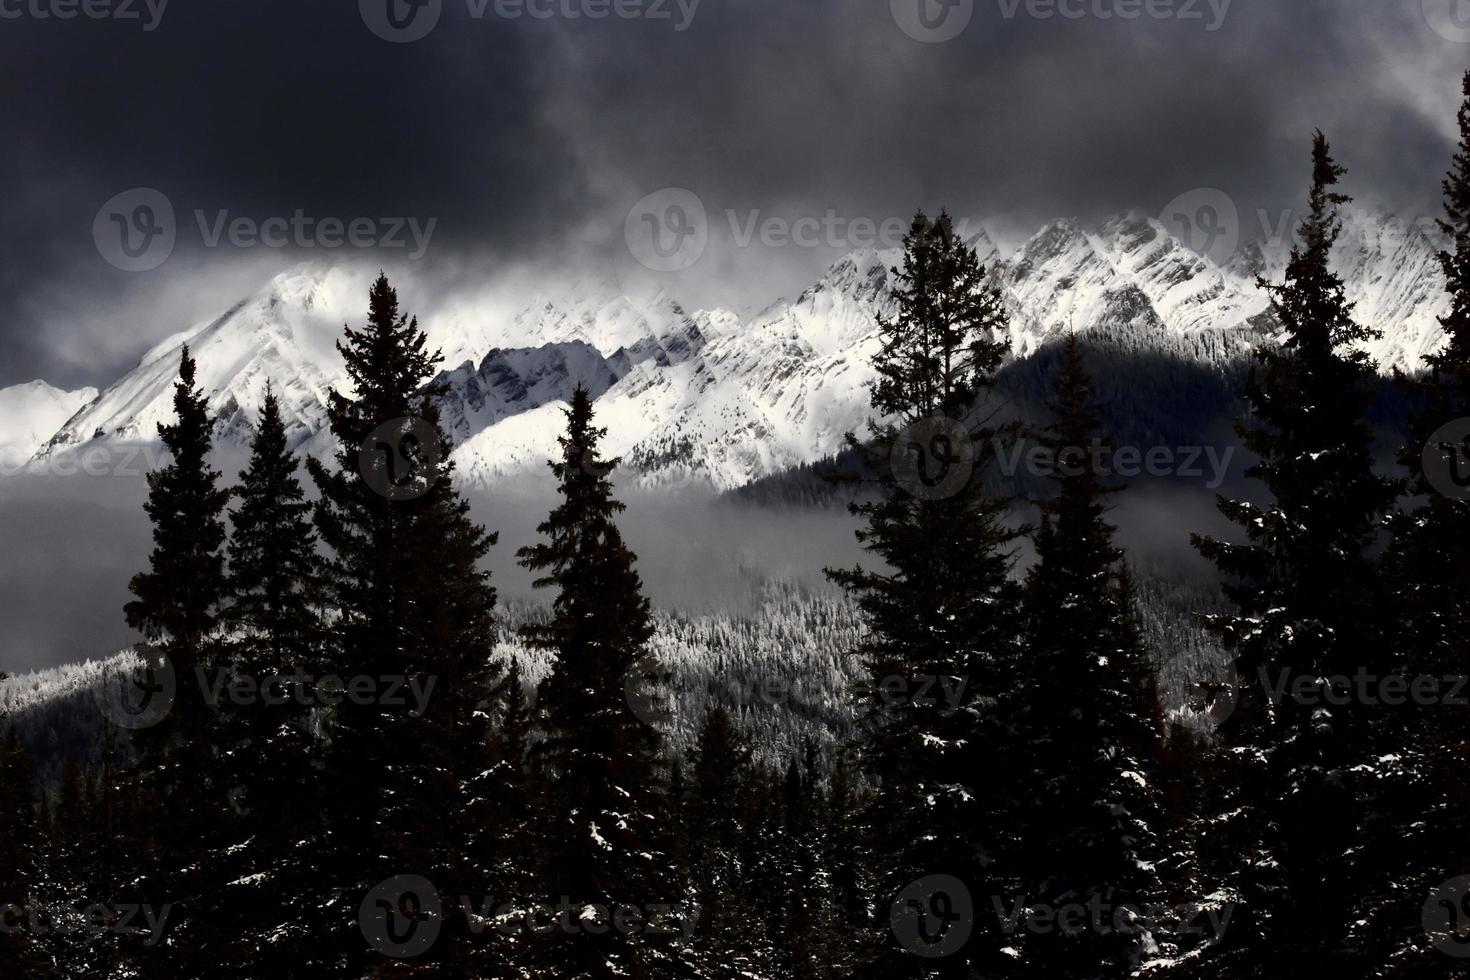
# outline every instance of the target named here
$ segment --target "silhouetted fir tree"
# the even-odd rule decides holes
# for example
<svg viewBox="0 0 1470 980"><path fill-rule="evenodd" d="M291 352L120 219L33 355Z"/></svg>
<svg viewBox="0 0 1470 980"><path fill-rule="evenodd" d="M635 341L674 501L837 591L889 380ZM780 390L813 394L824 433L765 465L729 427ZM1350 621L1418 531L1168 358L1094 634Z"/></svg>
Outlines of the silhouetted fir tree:
<svg viewBox="0 0 1470 980"><path fill-rule="evenodd" d="M148 474L149 498L143 507L152 521L154 546L148 571L133 576L129 587L136 598L125 605L127 623L151 641L164 645L179 674L188 674L215 630L218 611L225 592L224 549L226 534L223 515L230 493L217 485L221 475L209 465L214 420L209 415L206 395L195 387L196 364L184 344L173 402L174 422L158 424L158 434L171 459L168 465Z"/></svg>
<svg viewBox="0 0 1470 980"><path fill-rule="evenodd" d="M1385 591L1372 552L1382 517L1395 499L1394 481L1373 473L1366 413L1376 389L1374 368L1358 344L1376 334L1353 320L1340 278L1330 268L1330 252L1341 228L1337 209L1349 199L1334 190L1344 170L1332 160L1326 138L1315 136L1310 207L1281 284L1267 287L1285 334L1281 345L1261 347L1247 393L1252 415L1237 425L1243 444L1259 459L1249 472L1272 497L1265 505L1220 498L1220 511L1244 529L1245 544L1195 536L1196 547L1219 567L1238 614L1208 617L1233 655L1239 698L1233 714L1219 727L1233 770L1219 775L1236 791L1214 832L1229 836L1237 855L1229 889L1241 904L1223 942L1199 968L1236 976L1268 969L1286 975L1347 969L1351 959L1349 929L1355 895L1361 888L1361 831L1371 817L1366 797L1375 778L1381 711L1352 696L1317 699L1270 695L1268 685L1318 685L1323 678L1383 675L1389 663Z"/></svg>
<svg viewBox="0 0 1470 980"><path fill-rule="evenodd" d="M184 345L173 399L174 421L158 424L158 435L169 455L169 464L148 474L149 495L144 507L152 522L154 543L148 571L133 576L129 587L136 598L125 605L126 621L167 657L176 679L176 693L167 717L157 726L132 732L139 760L137 789L155 804L151 843L140 881L141 900L156 907L170 902L177 906L168 942L148 952L150 973L168 977L198 969L205 949L195 929L202 921L198 914L203 856L217 840L211 804L219 791L209 740L210 711L197 677L215 664L218 653L218 613L226 592L224 512L230 492L218 485L221 474L210 466L213 424L206 395L196 387L196 363Z"/></svg>
<svg viewBox="0 0 1470 980"><path fill-rule="evenodd" d="M1037 439L1051 461L1055 493L1040 503L1041 521L1034 535L1037 560L1026 576L1026 655L1010 699L1019 734L1014 767L1015 818L1023 829L1025 906L1105 908L1141 908L1162 898L1152 863L1158 856L1155 770L1163 729L1156 682L1139 634L1131 582L1106 515L1105 497L1112 491L1099 472L1099 451L1109 449L1075 335L1071 336L1054 385L1053 422ZM1107 977L1128 975L1144 957L1146 936L1083 926L1016 938L1029 975Z"/></svg>
<svg viewBox="0 0 1470 980"><path fill-rule="evenodd" d="M497 538L475 523L452 481L451 444L441 425L436 401L443 389L432 383L440 355L430 351L416 320L399 313L397 293L381 274L370 290L367 324L361 331L348 326L339 345L352 393L331 392L328 408L329 427L337 442L334 469L311 457L306 465L321 494L314 516L319 537L331 552L323 585L333 616L327 639L326 668L343 677L398 678L433 687L422 715L405 687L394 698L344 699L327 717L328 854L323 870L337 895L340 964L336 968L354 973L384 961L363 942L358 906L370 890L391 877L410 874L426 876L449 901L482 888L471 861L471 780L490 764L483 721L499 671L492 663L494 591L480 562ZM430 954L394 967L395 975L438 970L465 952L464 916L449 908L441 940Z"/></svg>
<svg viewBox="0 0 1470 980"><path fill-rule="evenodd" d="M996 814L994 749L1004 735L990 701L1007 686L1016 655L1019 588L1009 575L1017 529L1005 523L1009 501L984 489L984 471L993 461L991 442L1009 435L983 401L1006 350L1007 319L1001 299L971 248L955 235L947 214L932 222L919 213L905 241L904 265L893 293L898 315L882 323L871 402L876 415L867 469L877 474L877 499L851 507L865 523L857 538L880 565L828 573L857 598L868 632L858 654L869 682L860 697L862 765L866 777L879 785L862 817L872 855L877 900L864 976L968 976L970 969L1000 968L998 936L983 934L994 917L977 916L964 949L946 957L921 957L900 946L889 932L889 903L910 884L935 875L955 875L981 907L1000 891L986 862L1011 830ZM958 692L958 700L921 696L942 690Z"/></svg>
<svg viewBox="0 0 1470 980"><path fill-rule="evenodd" d="M221 845L209 856L208 876L215 886L206 898L212 934L207 944L241 977L318 976L328 967L321 954L330 947L321 911L332 896L319 886L314 857L326 844L321 814L327 801L319 794L319 743L312 734L311 690L303 678L319 674L321 629L312 505L306 501L274 391L268 388L251 446L251 457L236 489L229 554L228 602L219 617L229 632L216 681L227 692L238 684L255 693L238 703L227 693L217 699L212 732L223 795L213 803L223 832Z"/></svg>
<svg viewBox="0 0 1470 980"><path fill-rule="evenodd" d="M618 460L603 460L598 447L606 431L594 426L591 395L579 384L567 412L567 434L559 437L560 457L550 463L561 501L537 530L546 540L519 550L520 564L539 574L533 585L556 590L550 621L521 628L526 644L555 656L553 671L541 686L538 701L543 737L535 746L544 786L541 848L543 902L641 908L682 898L666 874L665 775L661 733L629 704L657 673L647 647L654 628L633 555L614 522L625 506L615 499L609 475ZM537 945L546 968L565 978L670 976L677 945L661 937L558 929Z"/></svg>
<svg viewBox="0 0 1470 980"><path fill-rule="evenodd" d="M1438 224L1450 247L1439 253L1451 309L1440 321L1447 339L1442 349L1426 357L1428 369L1424 377L1398 379L1418 401L1399 460L1410 473L1408 489L1413 499L1392 518L1393 540L1386 562L1394 585L1394 604L1404 623L1398 642L1397 669L1408 678L1470 676L1470 493L1462 481L1470 480L1464 445L1470 422L1455 432L1452 424L1470 418L1470 75L1463 77L1457 152L1443 185L1445 217ZM1470 778L1464 763L1470 747L1470 715L1463 706L1431 704L1407 707L1402 736L1394 754L1399 766L1388 792L1394 829L1386 835L1395 845L1379 853L1381 878L1374 902L1361 910L1363 942L1373 951L1373 962L1386 964L1380 976L1450 976L1463 964L1432 946L1442 935L1425 936L1422 906L1445 882L1470 870ZM1438 480L1431 483L1425 457L1438 457Z"/></svg>

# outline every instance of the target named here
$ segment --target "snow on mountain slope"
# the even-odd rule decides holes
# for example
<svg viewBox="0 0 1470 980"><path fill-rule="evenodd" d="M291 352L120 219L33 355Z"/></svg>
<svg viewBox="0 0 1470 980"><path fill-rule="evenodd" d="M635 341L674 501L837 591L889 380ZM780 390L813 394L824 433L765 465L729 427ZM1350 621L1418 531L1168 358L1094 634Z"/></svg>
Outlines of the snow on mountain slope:
<svg viewBox="0 0 1470 980"><path fill-rule="evenodd" d="M326 394L340 381L342 370L335 344L346 321L359 322L370 282L363 274L309 263L274 278L261 293L235 305L217 319L170 338L150 351L135 369L106 390L94 403L71 419L50 442L49 451L67 449L99 438L120 442L156 440L157 424L172 417L172 400L181 344L188 343L198 366L198 383L210 396L210 408L221 419L220 438L244 443L263 401L268 380L275 386L291 442L317 452L325 447Z"/></svg>
<svg viewBox="0 0 1470 980"><path fill-rule="evenodd" d="M879 320L894 314L890 293L900 252L867 249L845 256L794 300L778 302L744 323L728 310L686 312L667 292L625 296L613 280L592 278L520 303L465 303L424 319L431 344L447 351L445 417L457 444L455 457L461 480L483 484L540 467L554 450L563 406L577 382L597 395L599 422L609 428L608 453L625 457L633 480L652 487L690 483L725 490L834 452L866 419ZM1279 279L1286 248L1255 246L1224 269L1192 251L1156 220L1134 212L1087 229L1075 221L1055 221L1003 259L982 232L974 238L1010 311L1012 352L1023 358L1064 332L1100 329L1138 349L1159 347L1208 360L1234 358L1251 338L1270 335L1269 302L1253 281L1257 271ZM363 274L312 264L292 269L218 319L167 340L60 430L52 448L106 439L152 439L157 422L169 416L179 343L189 341L226 439L244 441L269 377L277 383L293 438L306 451L323 452L326 392L344 383L335 344L344 322L361 323L369 280ZM1350 214L1335 258L1363 319L1385 330L1372 349L1382 366L1415 369L1442 339L1436 319L1446 303L1432 245L1416 230L1383 215Z"/></svg>
<svg viewBox="0 0 1470 980"><path fill-rule="evenodd" d="M33 456L70 418L98 395L96 388L84 388L74 391L66 391L38 380L0 389L0 462L11 468L17 467Z"/></svg>
<svg viewBox="0 0 1470 980"><path fill-rule="evenodd" d="M1412 372L1424 367L1424 357L1438 349L1445 339L1438 319L1450 310L1436 246L1413 224L1383 212L1350 209L1344 212L1342 232L1332 254L1333 267L1344 280L1347 299L1354 304L1355 319L1382 331L1383 337L1363 345L1383 372L1397 368ZM1230 266L1231 274L1252 280L1258 275L1278 282L1285 271L1292 243L1289 239L1248 245Z"/></svg>

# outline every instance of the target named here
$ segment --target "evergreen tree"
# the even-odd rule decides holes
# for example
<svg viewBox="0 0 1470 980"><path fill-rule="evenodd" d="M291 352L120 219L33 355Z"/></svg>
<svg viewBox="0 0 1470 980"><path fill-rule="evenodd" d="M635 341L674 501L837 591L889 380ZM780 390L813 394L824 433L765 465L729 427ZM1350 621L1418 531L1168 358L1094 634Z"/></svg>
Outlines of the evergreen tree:
<svg viewBox="0 0 1470 980"><path fill-rule="evenodd" d="M1438 225L1451 247L1439 253L1451 307L1440 321L1447 339L1443 348L1427 357L1428 371L1422 378L1399 378L1418 402L1399 459L1410 473L1409 490L1415 503L1394 514L1392 543L1387 562L1404 628L1398 638L1397 668L1408 678L1470 676L1470 496L1454 477L1466 471L1464 439L1470 435L1470 413L1470 72L1463 78L1458 147L1444 185L1444 217ZM1385 794L1391 802L1393 830L1384 835L1396 845L1381 854L1379 901L1361 910L1363 939L1386 976L1450 976L1462 965L1433 946L1448 937L1441 930L1425 936L1422 908L1426 899L1470 867L1470 780L1463 763L1470 744L1470 718L1462 706L1432 704L1411 707L1395 755L1399 767ZM1448 922L1460 921L1456 911Z"/></svg>
<svg viewBox="0 0 1470 980"><path fill-rule="evenodd" d="M230 493L217 485L221 474L209 465L213 425L204 393L195 388L196 364L184 344L173 402L175 421L158 425L159 437L171 456L169 465L148 474L149 496L144 508L153 523L153 546L149 571L134 575L129 587L136 598L125 605L127 623L151 641L164 643L178 673L187 675L214 631L225 590L224 547L226 536L223 514Z"/></svg>
<svg viewBox="0 0 1470 980"><path fill-rule="evenodd" d="M494 591L480 562L496 539L475 523L452 481L451 444L443 430L436 402L443 387L433 382L440 355L430 350L416 320L399 313L397 293L381 274L370 291L367 327L346 329L338 348L344 359L352 394L331 393L327 416L337 444L335 469L308 458L308 469L321 494L314 518L319 535L332 554L325 573L325 597L334 614L324 660L333 675L405 682L396 695L383 686L374 698L344 698L327 717L330 844L323 872L338 896L339 969L355 973L380 960L362 940L358 904L381 882L406 873L426 877L446 896L467 895L481 887L469 858L474 831L471 780L491 764L483 723L499 671L492 663ZM435 951L395 968L400 972L435 969L435 961L462 947L464 916L449 912ZM425 704L408 695L411 684L428 693Z"/></svg>
<svg viewBox="0 0 1470 980"><path fill-rule="evenodd" d="M1035 534L1037 560L1026 578L1027 657L1011 697L1021 736L1017 761L1017 816L1025 831L1024 861L1027 905L1102 907L1108 910L1143 907L1163 897L1151 868L1157 855L1155 765L1163 733L1155 680L1137 628L1131 581L1105 515L1105 487L1094 448L1107 448L1076 335L1071 336L1055 386L1054 423L1039 439L1053 462L1057 492L1040 504L1042 520ZM1019 939L1028 968L1038 976L1125 976L1138 966L1150 938L1139 933L1104 932L1085 926Z"/></svg>
<svg viewBox="0 0 1470 980"><path fill-rule="evenodd" d="M1389 640L1374 547L1381 518L1396 497L1394 482L1373 472L1366 412L1376 391L1376 374L1360 344L1376 334L1353 320L1341 280L1330 268L1330 253L1341 229L1337 209L1349 199L1335 190L1343 171L1332 159L1326 138L1315 135L1310 206L1281 284L1266 284L1285 335L1281 345L1260 348L1247 395L1252 417L1237 424L1239 436L1258 461L1249 472L1271 495L1264 505L1221 498L1220 511L1244 529L1245 544L1195 536L1196 547L1219 567L1238 614L1209 617L1233 655L1239 704L1220 729L1234 770L1224 775L1236 793L1216 831L1228 835L1238 856L1230 889L1241 904L1231 928L1209 962L1232 977L1268 969L1290 975L1346 968L1353 897L1361 888L1360 835L1370 819L1369 804L1381 718L1375 708L1339 689L1303 697L1292 693L1299 684L1319 692L1335 678L1385 675Z"/></svg>
<svg viewBox="0 0 1470 980"><path fill-rule="evenodd" d="M269 387L252 442L250 460L234 493L239 505L231 514L233 533L229 546L229 596L221 618L231 632L216 681L222 691L255 692L238 703L227 694L217 700L210 737L218 753L223 795L214 802L224 841L210 857L209 920L216 925L208 944L240 975L250 977L322 974L326 927L316 920L330 895L317 889L316 868L302 856L319 852L325 845L321 815L325 802L318 794L318 752L306 678L318 672L321 624L317 608L315 533L276 397Z"/></svg>
<svg viewBox="0 0 1470 980"><path fill-rule="evenodd" d="M210 466L213 423L205 394L196 387L196 363L184 345L174 395L174 421L158 424L159 437L169 454L169 464L148 474L149 495L144 507L153 524L153 546L149 570L135 575L129 584L135 599L125 604L126 621L164 654L176 680L172 707L160 725L132 732L140 762L136 790L156 805L147 862L142 868L140 890L150 905L174 904L178 909L168 942L148 952L151 973L169 977L198 969L205 949L199 899L207 884L200 878L206 852L219 841L212 803L220 793L207 736L211 715L198 676L214 667L218 654L218 615L226 593L224 512L230 493L218 485L221 474ZM147 666L145 684L160 683Z"/></svg>
<svg viewBox="0 0 1470 980"><path fill-rule="evenodd" d="M868 631L858 655L868 679L860 699L863 773L880 787L864 813L879 896L868 972L877 976L967 976L967 968L1000 969L998 937L980 935L988 915L945 926L945 935L917 955L889 934L890 903L916 901L905 889L924 890L937 874L959 878L969 895L919 896L918 901L986 903L999 890L987 857L1002 850L1008 822L997 816L995 750L1004 735L992 701L1007 685L1016 656L1019 589L1009 576L1018 529L1006 525L1008 500L986 491L984 477L992 441L1008 436L983 401L1006 350L1007 321L1001 299L972 249L956 236L947 214L932 222L919 213L905 241L905 263L893 292L898 314L883 323L871 401L877 417L865 456L877 479L877 499L854 504L851 511L865 523L857 539L881 565L828 573L856 597ZM946 951L950 928L974 930L964 948L941 957L926 954Z"/></svg>
<svg viewBox="0 0 1470 980"><path fill-rule="evenodd" d="M545 540L518 551L521 564L539 574L535 587L556 589L550 622L526 625L520 633L528 645L555 655L555 666L538 694L543 737L534 748L544 777L546 818L541 850L544 901L584 906L643 908L680 899L664 870L666 835L662 822L665 778L661 733L633 710L630 702L655 672L647 647L654 628L633 555L614 522L625 506L615 499L609 475L618 460L603 460L598 447L606 431L594 426L591 396L580 384L574 393L559 459L550 462L561 501L537 529ZM543 952L556 975L568 978L668 976L672 945L649 935L622 936L616 929L599 935L576 927L554 930Z"/></svg>

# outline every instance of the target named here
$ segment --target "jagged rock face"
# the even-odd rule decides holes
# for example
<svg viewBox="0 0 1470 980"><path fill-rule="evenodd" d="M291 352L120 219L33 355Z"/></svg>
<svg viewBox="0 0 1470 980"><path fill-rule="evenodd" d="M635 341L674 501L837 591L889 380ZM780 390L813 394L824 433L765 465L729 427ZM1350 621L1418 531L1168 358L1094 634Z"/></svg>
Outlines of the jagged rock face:
<svg viewBox="0 0 1470 980"><path fill-rule="evenodd" d="M461 480L482 484L540 467L553 450L571 388L584 383L595 395L610 454L622 456L637 482L654 488L685 483L726 490L835 452L846 433L864 427L878 322L894 313L890 294L899 251L860 250L844 257L794 301L780 301L746 321L725 310L687 312L665 292L634 298L608 280L579 281L560 295L539 295L516 314L497 320L463 311L425 323L431 342L446 353L444 417L457 444L455 459ZM1101 331L1113 342L1143 349L1166 349L1206 361L1239 357L1243 338L1268 339L1276 329L1256 276L1279 279L1289 252L1288 243L1250 244L1225 268L1197 255L1152 217L1126 213L1091 229L1069 220L1049 224L1006 258L981 233L973 242L1002 290L1012 323L1011 350L1022 358L1069 331ZM150 440L169 413L179 345L189 342L226 441L246 441L269 379L275 384L295 446L318 454L329 450L325 411L328 391L345 384L335 346L344 322L359 322L369 281L362 273L310 263L283 274L218 319L171 338L147 354L136 368L64 422L42 453L97 440ZM1416 228L1385 215L1349 213L1334 259L1360 318L1383 332L1366 346L1382 369L1416 370L1443 339L1437 318L1449 307L1433 246Z"/></svg>

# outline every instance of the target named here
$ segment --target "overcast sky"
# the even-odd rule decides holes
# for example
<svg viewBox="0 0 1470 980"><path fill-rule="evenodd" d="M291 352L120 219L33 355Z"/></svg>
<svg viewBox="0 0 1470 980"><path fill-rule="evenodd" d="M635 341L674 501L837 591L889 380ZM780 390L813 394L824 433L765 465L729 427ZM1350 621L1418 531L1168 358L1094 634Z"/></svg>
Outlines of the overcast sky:
<svg viewBox="0 0 1470 980"><path fill-rule="evenodd" d="M1005 245L1059 215L1094 219L1133 207L1153 212L1192 188L1220 188L1236 203L1247 236L1257 208L1291 208L1303 197L1311 128L1326 129L1360 199L1410 214L1430 212L1451 150L1460 71L1470 64L1470 25L1450 18L1460 0L952 0L658 0L498 0L361 0L74 0L0 0L0 386L39 377L67 386L109 383L156 340L217 312L307 254L413 270L425 305L460 283L572 276L585 265L642 271L625 244L625 220L638 200L666 188L686 188L704 210L708 242L697 264L664 276L685 303L749 309L801 288L868 226L924 208L981 219ZM325 249L331 230L308 225L309 250L230 240L227 223L242 217L291 241L296 212L310 219L360 220L359 245ZM140 272L117 267L152 262L118 253L119 236L163 229L156 197L114 196L135 188L153 188L174 212L166 261ZM815 248L741 235L770 217L824 219ZM414 218L422 250L405 224L399 249L382 246L395 218ZM651 213L676 222L688 216L664 196Z"/></svg>

